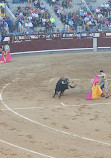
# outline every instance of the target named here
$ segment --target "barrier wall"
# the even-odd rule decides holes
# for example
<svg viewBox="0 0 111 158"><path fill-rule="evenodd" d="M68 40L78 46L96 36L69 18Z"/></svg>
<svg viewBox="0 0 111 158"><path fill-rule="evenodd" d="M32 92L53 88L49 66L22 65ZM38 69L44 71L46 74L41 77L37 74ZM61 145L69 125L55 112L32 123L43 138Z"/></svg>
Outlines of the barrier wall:
<svg viewBox="0 0 111 158"><path fill-rule="evenodd" d="M111 47L111 37L99 37L97 40L97 46L100 47Z"/></svg>
<svg viewBox="0 0 111 158"><path fill-rule="evenodd" d="M43 39L39 40L41 39L37 40L23 41L19 43L10 43L10 48L12 53L17 52L33 51L48 50L63 49L79 48L92 48L92 47L93 42L92 39L55 39L49 40Z"/></svg>
<svg viewBox="0 0 111 158"><path fill-rule="evenodd" d="M35 51L48 50L65 49L85 48L93 48L93 37L86 36L84 37L78 37L74 35L76 34L65 34L69 36L63 36L63 34L51 34L45 35L41 34L43 35L30 35L30 40L28 36L22 36L24 35L18 36L6 37L4 42L4 44L6 40L7 41L9 42L10 48L12 53L18 52ZM99 33L95 35L100 35L95 37L97 37L97 47L111 47L111 33L107 33L101 35L100 33Z"/></svg>

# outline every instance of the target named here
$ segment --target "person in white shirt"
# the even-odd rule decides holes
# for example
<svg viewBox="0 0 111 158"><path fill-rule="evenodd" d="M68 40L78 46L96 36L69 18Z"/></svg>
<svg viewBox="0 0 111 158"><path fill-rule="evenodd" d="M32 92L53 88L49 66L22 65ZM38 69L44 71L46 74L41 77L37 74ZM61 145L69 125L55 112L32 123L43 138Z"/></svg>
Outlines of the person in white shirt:
<svg viewBox="0 0 111 158"><path fill-rule="evenodd" d="M38 18L39 17L38 13L35 13L35 17Z"/></svg>
<svg viewBox="0 0 111 158"><path fill-rule="evenodd" d="M46 19L44 18L42 18L42 22L44 26L45 25Z"/></svg>
<svg viewBox="0 0 111 158"><path fill-rule="evenodd" d="M23 12L19 12L21 13L18 15L23 16Z"/></svg>
<svg viewBox="0 0 111 158"><path fill-rule="evenodd" d="M31 13L28 18L29 20L33 20L32 19Z"/></svg>
<svg viewBox="0 0 111 158"><path fill-rule="evenodd" d="M109 8L109 4L107 3L106 2L104 6L106 7L104 8Z"/></svg>
<svg viewBox="0 0 111 158"><path fill-rule="evenodd" d="M100 12L98 15L98 19L102 18L103 16Z"/></svg>
<svg viewBox="0 0 111 158"><path fill-rule="evenodd" d="M89 19L88 14L84 19L85 23L88 21L89 21Z"/></svg>
<svg viewBox="0 0 111 158"><path fill-rule="evenodd" d="M31 21L29 21L28 25L31 29L33 26L33 25Z"/></svg>
<svg viewBox="0 0 111 158"><path fill-rule="evenodd" d="M7 42L4 47L4 49L5 53L8 49L10 53L10 47L8 43L9 42Z"/></svg>
<svg viewBox="0 0 111 158"><path fill-rule="evenodd" d="M35 13L33 11L32 13L32 17L35 17Z"/></svg>
<svg viewBox="0 0 111 158"><path fill-rule="evenodd" d="M71 20L69 20L68 24L71 26L73 26L73 21Z"/></svg>
<svg viewBox="0 0 111 158"><path fill-rule="evenodd" d="M106 7L105 6L103 3L99 6L102 8Z"/></svg>
<svg viewBox="0 0 111 158"><path fill-rule="evenodd" d="M28 22L25 22L25 26L26 28L29 27Z"/></svg>
<svg viewBox="0 0 111 158"><path fill-rule="evenodd" d="M96 13L100 13L100 9L99 6L96 10Z"/></svg>

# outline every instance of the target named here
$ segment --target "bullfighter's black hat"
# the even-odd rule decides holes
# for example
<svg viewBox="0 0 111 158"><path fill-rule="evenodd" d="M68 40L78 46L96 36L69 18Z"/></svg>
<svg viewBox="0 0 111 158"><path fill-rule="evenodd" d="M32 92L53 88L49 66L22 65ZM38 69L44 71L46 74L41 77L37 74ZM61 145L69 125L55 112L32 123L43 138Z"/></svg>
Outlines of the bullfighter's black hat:
<svg viewBox="0 0 111 158"><path fill-rule="evenodd" d="M100 70L100 72L105 72L102 70Z"/></svg>

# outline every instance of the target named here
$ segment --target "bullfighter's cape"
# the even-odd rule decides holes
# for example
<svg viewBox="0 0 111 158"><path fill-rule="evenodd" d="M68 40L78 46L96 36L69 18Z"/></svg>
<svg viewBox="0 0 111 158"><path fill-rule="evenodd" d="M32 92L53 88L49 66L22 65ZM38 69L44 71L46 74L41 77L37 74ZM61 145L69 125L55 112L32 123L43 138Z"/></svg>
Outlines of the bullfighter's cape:
<svg viewBox="0 0 111 158"><path fill-rule="evenodd" d="M10 62L11 61L12 57L9 52L10 52L8 48L6 51L6 62Z"/></svg>
<svg viewBox="0 0 111 158"><path fill-rule="evenodd" d="M0 63L5 63L6 61L4 54L5 56L5 52L3 50L0 58Z"/></svg>
<svg viewBox="0 0 111 158"><path fill-rule="evenodd" d="M87 99L94 99L101 98L101 94L103 93L99 85L99 80L97 76L95 76L95 77L92 84L91 90L86 98Z"/></svg>

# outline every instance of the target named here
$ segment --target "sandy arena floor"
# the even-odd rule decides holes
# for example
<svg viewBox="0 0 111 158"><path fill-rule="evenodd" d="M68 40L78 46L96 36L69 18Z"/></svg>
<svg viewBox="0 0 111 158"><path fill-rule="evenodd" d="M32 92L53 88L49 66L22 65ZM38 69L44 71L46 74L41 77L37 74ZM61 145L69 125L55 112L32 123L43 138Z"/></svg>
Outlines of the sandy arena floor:
<svg viewBox="0 0 111 158"><path fill-rule="evenodd" d="M90 91L91 81L98 73L100 69L104 69L108 76L109 82L109 89L111 92L111 52L104 53L84 53L46 54L41 55L33 54L34 55L13 56L13 61L10 63L0 64L0 91L1 89L0 102L0 158L111 158L111 98L106 99L104 98L89 101L84 99ZM56 82L61 76L65 76L69 78L73 86L76 82L78 86L74 89L70 89L65 92L61 99L57 97L52 98Z"/></svg>

